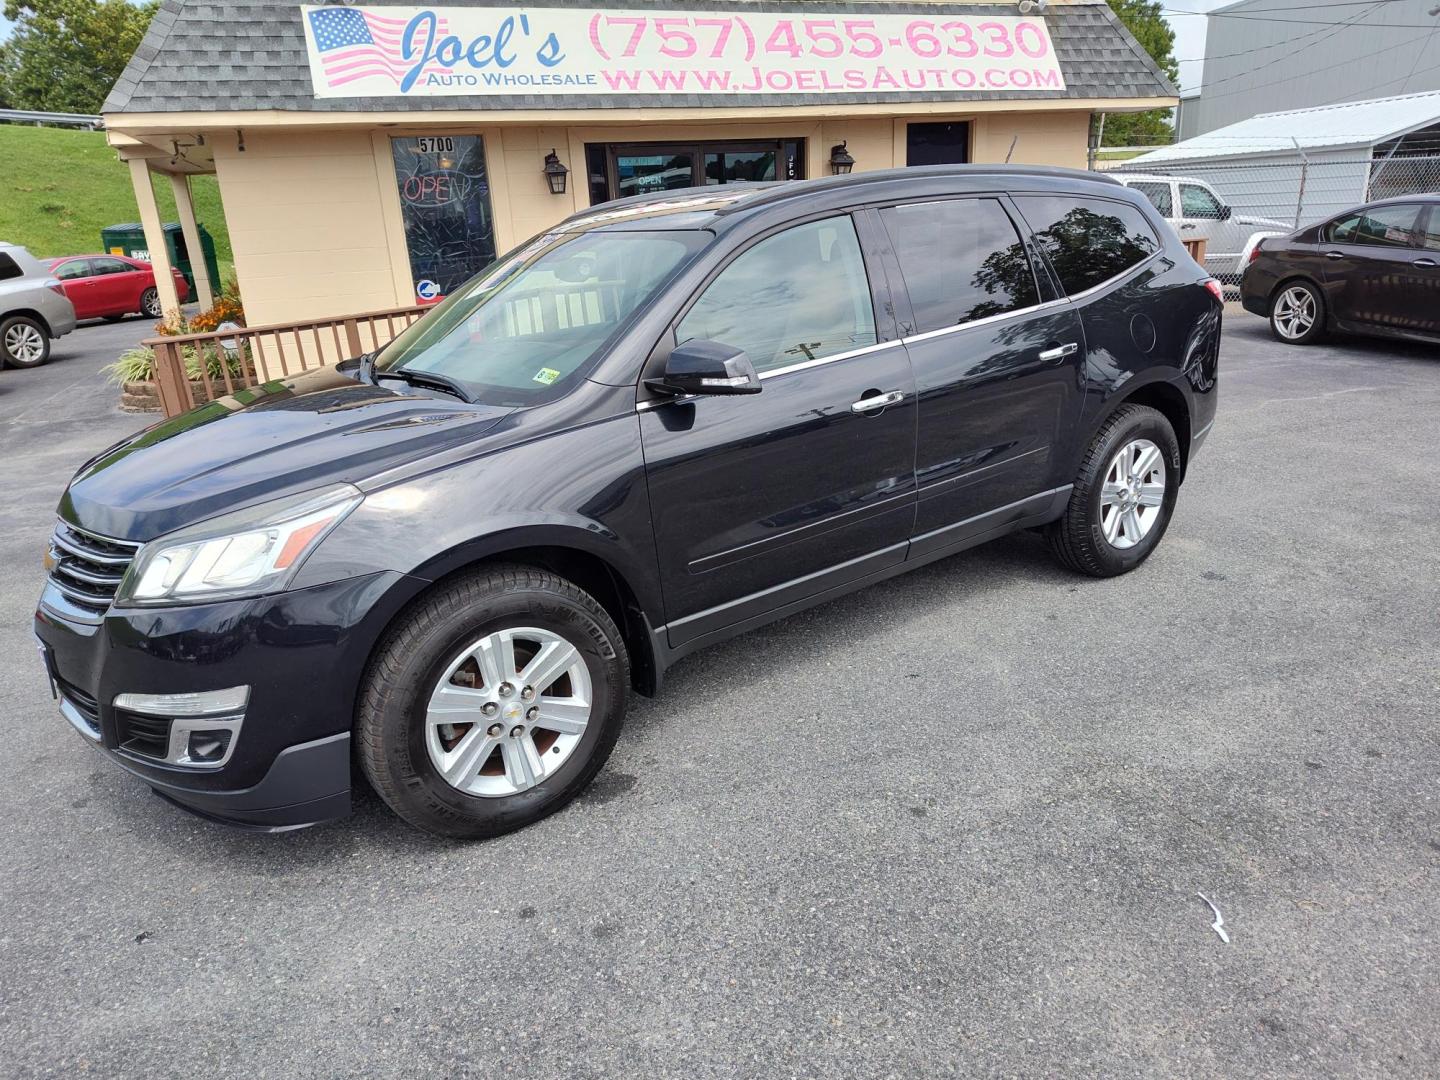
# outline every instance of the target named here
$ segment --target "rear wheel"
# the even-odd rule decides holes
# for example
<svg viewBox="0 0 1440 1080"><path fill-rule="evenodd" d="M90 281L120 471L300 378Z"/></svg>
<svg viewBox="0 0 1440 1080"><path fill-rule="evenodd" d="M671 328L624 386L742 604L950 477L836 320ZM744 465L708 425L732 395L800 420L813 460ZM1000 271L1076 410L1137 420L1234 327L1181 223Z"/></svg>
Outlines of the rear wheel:
<svg viewBox="0 0 1440 1080"><path fill-rule="evenodd" d="M163 310L157 289L152 286L142 293L140 299L141 313L153 318L160 318L163 314Z"/></svg>
<svg viewBox="0 0 1440 1080"><path fill-rule="evenodd" d="M1064 565L1078 572L1097 577L1116 576L1135 568L1153 552L1168 526L1177 495L1181 464L1179 444L1170 422L1159 411L1146 406L1126 405L1117 410L1102 426L1086 452L1064 516L1046 528L1053 552Z"/></svg>
<svg viewBox="0 0 1440 1080"><path fill-rule="evenodd" d="M1287 283L1276 291L1271 301L1270 322L1273 335L1279 340L1288 344L1309 344L1317 341L1324 335L1325 323L1324 301L1318 288L1308 282L1298 280Z"/></svg>
<svg viewBox="0 0 1440 1080"><path fill-rule="evenodd" d="M358 756L364 772L384 801L410 824L437 835L459 838L495 836L527 825L561 808L585 787L610 755L623 723L629 675L625 646L611 618L594 599L568 581L547 572L523 566L495 566L441 585L415 606L387 636L368 670L356 720Z"/></svg>
<svg viewBox="0 0 1440 1080"><path fill-rule="evenodd" d="M48 360L50 353L50 339L46 328L35 319L28 316L13 316L0 321L0 366L27 368L40 366Z"/></svg>

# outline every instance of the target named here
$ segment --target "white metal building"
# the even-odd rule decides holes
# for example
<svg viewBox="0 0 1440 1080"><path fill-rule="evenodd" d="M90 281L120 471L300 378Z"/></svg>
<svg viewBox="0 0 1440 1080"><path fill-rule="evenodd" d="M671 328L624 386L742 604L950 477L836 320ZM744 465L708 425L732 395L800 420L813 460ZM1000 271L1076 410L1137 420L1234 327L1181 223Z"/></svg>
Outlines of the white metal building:
<svg viewBox="0 0 1440 1080"><path fill-rule="evenodd" d="M1178 118L1178 136L1184 139L1234 123L1264 111L1297 109L1440 89L1440 13L1435 0L1320 0L1240 0L1208 12L1201 93L1184 103Z"/></svg>
<svg viewBox="0 0 1440 1080"><path fill-rule="evenodd" d="M1259 115L1119 163L1108 163L1110 169L1196 177L1208 181L1236 211L1296 223L1315 221L1374 198L1440 189L1440 90L1421 93Z"/></svg>

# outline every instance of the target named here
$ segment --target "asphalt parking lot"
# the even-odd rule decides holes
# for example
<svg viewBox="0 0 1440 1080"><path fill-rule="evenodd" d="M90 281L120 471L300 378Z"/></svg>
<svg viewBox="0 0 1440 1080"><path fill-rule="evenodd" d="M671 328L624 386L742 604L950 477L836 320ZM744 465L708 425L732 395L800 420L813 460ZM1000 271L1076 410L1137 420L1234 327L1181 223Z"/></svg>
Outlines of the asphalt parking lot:
<svg viewBox="0 0 1440 1080"><path fill-rule="evenodd" d="M1033 535L989 545L687 659L654 702L636 698L618 750L590 793L557 817L498 841L456 847L409 831L368 795L349 821L279 837L234 833L176 812L95 755L54 711L28 627L55 502L73 467L136 426L94 374L117 335L142 336L143 322L85 330L62 342L47 369L0 372L0 734L0 1072L13 1077L883 1077L1005 1075L1427 1076L1440 1058L1440 814L1440 707L1440 350L1361 341L1303 349L1274 344L1260 319L1232 313L1225 333L1220 421L1186 484L1165 543L1138 573L1108 582L1081 580L1058 569ZM1231 943L1219 940L1200 892L1220 906Z"/></svg>

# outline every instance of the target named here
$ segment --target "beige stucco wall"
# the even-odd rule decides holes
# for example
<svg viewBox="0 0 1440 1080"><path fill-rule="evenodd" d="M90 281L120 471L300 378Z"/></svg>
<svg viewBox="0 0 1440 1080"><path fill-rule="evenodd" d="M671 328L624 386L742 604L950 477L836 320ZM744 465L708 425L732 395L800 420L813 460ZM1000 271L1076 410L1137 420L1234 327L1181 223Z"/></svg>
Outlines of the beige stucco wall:
<svg viewBox="0 0 1440 1080"><path fill-rule="evenodd" d="M503 252L589 204L583 145L590 143L776 138L806 139L807 173L812 177L828 175L830 146L845 140L860 172L904 165L906 119L884 116L819 117L808 115L785 119L570 125L514 125L400 124L356 130L292 130L264 128L246 130L243 153L233 132L211 135L213 152L247 315L251 325L326 317L411 304L413 289L388 139L418 134L483 134L498 247ZM1012 161L1085 167L1089 112L1076 109L1064 111L1009 111L915 117L916 121L970 120L973 161L1002 162L1017 135ZM551 195L542 172L544 157L553 148L571 172L566 195Z"/></svg>

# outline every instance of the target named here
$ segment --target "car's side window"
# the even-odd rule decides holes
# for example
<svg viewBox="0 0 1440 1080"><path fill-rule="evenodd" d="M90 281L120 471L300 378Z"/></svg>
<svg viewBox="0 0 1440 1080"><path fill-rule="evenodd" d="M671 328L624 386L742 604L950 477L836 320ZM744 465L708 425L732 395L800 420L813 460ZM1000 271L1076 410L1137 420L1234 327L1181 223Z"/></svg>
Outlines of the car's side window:
<svg viewBox="0 0 1440 1080"><path fill-rule="evenodd" d="M1039 304L1039 296L1031 262L1017 230L999 201L990 197L905 204L884 209L881 213L901 266L918 332L929 332Z"/></svg>
<svg viewBox="0 0 1440 1080"><path fill-rule="evenodd" d="M136 268L117 259L106 258L91 259L92 273L96 275L104 275L130 272Z"/></svg>
<svg viewBox="0 0 1440 1080"><path fill-rule="evenodd" d="M1173 202L1170 184L1162 182L1136 181L1127 185L1144 196L1157 210L1161 215L1167 218L1173 217Z"/></svg>
<svg viewBox="0 0 1440 1080"><path fill-rule="evenodd" d="M759 373L845 352L877 343L873 302L853 220L847 215L797 225L767 238L742 252L710 283L677 327L677 340L710 339L744 349Z"/></svg>
<svg viewBox="0 0 1440 1080"><path fill-rule="evenodd" d="M1161 244L1149 222L1138 208L1129 204L1103 199L1066 196L1032 196L1016 195L1016 202L1032 229L1039 245L1048 258L1067 294L1074 296L1124 273L1161 249Z"/></svg>
<svg viewBox="0 0 1440 1080"><path fill-rule="evenodd" d="M60 280L68 280L86 277L90 275L90 265L88 260L70 260L58 266L54 273L56 278Z"/></svg>
<svg viewBox="0 0 1440 1080"><path fill-rule="evenodd" d="M1186 217L1220 219L1222 211L1220 203L1213 193L1206 188L1192 184L1179 184L1182 215Z"/></svg>
<svg viewBox="0 0 1440 1080"><path fill-rule="evenodd" d="M5 253L0 253L0 280L6 280L23 276L24 272L18 265L11 256Z"/></svg>
<svg viewBox="0 0 1440 1080"><path fill-rule="evenodd" d="M1417 232L1418 246L1431 251L1440 251L1440 208L1432 204L1429 209L1427 222Z"/></svg>
<svg viewBox="0 0 1440 1080"><path fill-rule="evenodd" d="M1327 228L1328 242L1371 246L1404 247L1416 246L1414 231L1421 206L1417 204L1400 204L1377 207L1351 213L1332 222Z"/></svg>

